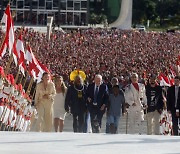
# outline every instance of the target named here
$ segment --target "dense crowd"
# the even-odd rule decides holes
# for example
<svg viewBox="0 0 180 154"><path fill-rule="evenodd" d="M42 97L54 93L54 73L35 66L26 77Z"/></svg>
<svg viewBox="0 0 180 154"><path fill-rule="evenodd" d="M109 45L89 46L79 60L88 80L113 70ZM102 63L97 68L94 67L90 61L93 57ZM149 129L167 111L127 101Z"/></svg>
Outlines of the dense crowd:
<svg viewBox="0 0 180 154"><path fill-rule="evenodd" d="M61 120L62 128L59 130L62 131L66 113L71 113L73 116L73 126L74 132L88 132L88 125L86 121L90 115L92 132L100 132L102 118L107 108L106 132L117 133L118 124L121 112L125 112L128 107L129 128L129 133L135 133L135 116L139 117L137 122L139 129L141 135L142 122L144 119L144 111L147 107L148 119L147 118L148 129L148 134L152 134L151 129L151 122L154 117L157 123L155 124L157 129L154 133L158 136L160 126L159 122L163 109L171 110L174 135L178 135L178 120L180 107L179 104L180 95L179 90L179 83L180 79L178 75L174 78L174 82L175 86L170 87L166 93L163 88L157 85L157 75L161 72L167 72L169 67L177 72L177 61L180 56L180 32L171 33L163 32L153 32L125 31L114 29L95 29L73 30L65 32L59 31L53 31L49 41L45 33L37 32L32 29L16 29L16 39L21 31L23 35L24 46L30 45L36 58L41 62L48 67L52 75L56 75L54 79L55 84L49 80L49 73L45 72L42 77L42 82L37 84L35 96L35 101L34 105L38 113L37 124L35 128L36 131L51 131L52 124L54 98L58 105L61 101L61 106L55 107L54 110L61 109L57 111L58 115L54 115L55 120L58 124L57 118ZM68 81L70 73L76 69L80 69L84 71L87 76L87 82L94 80L93 84L84 85L81 75L76 75L75 79L71 80L74 81L70 86L66 87L64 82ZM7 53L0 61L0 66L4 67L10 58ZM146 86L138 81L149 75L149 82ZM17 69L13 63L9 72L16 75ZM122 78L126 78L132 82L127 86L126 82L120 83ZM3 40L3 33L1 29L0 34L0 44ZM5 111L2 104L1 111ZM43 117L46 122L42 124ZM124 91L120 90L125 85ZM41 125L45 126L42 130ZM7 119L5 115L3 119ZM57 126L55 124L55 131Z"/></svg>
<svg viewBox="0 0 180 154"><path fill-rule="evenodd" d="M98 73L102 74L103 78L106 80L110 80L114 76L120 77L125 76L123 77L129 76L129 72L137 72L142 77L147 74L152 73L164 72L166 68L175 67L177 58L180 52L180 33L178 32L173 33L159 32L149 32L129 31L125 31L113 29L96 29L74 30L63 33L59 31L54 31L51 35L51 39L47 40L45 33L36 32L32 29L24 29L23 33L23 37L25 44L29 43L33 51L37 58L49 68L52 72L52 74L59 74L63 76L65 80L68 80L70 72L77 68L84 70L90 80ZM2 39L2 31L0 31L0 41L4 40ZM3 58L1 64L7 60L7 58ZM16 30L17 37L19 33L19 30Z"/></svg>

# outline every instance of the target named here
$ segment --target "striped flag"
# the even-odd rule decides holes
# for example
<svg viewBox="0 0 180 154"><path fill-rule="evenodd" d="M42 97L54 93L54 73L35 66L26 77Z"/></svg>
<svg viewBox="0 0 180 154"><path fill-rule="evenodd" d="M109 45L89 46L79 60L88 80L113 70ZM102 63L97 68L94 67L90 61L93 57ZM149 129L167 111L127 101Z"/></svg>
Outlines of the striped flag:
<svg viewBox="0 0 180 154"><path fill-rule="evenodd" d="M5 25L6 32L4 42L3 41L2 46L0 50L0 58L2 58L6 52L7 49L9 49L9 54L11 54L14 47L15 47L14 45L15 39L14 30L14 26L10 10L10 5L8 4L2 19L1 22L2 23L6 24Z"/></svg>
<svg viewBox="0 0 180 154"><path fill-rule="evenodd" d="M16 49L18 56L19 61L18 62L19 68L23 75L25 76L26 65L25 62L25 53L24 46L22 38L22 34L20 34L16 44Z"/></svg>
<svg viewBox="0 0 180 154"><path fill-rule="evenodd" d="M172 84L172 83L168 76L167 77L164 73L160 73L158 79L159 77L160 82L160 86L166 86L170 87Z"/></svg>
<svg viewBox="0 0 180 154"><path fill-rule="evenodd" d="M34 79L38 81L36 82L40 82L43 74L45 72L49 73L51 76L51 74L47 67L38 60L33 53L31 48L29 45L27 48L26 54L26 58L29 68L29 73L32 77L33 76Z"/></svg>

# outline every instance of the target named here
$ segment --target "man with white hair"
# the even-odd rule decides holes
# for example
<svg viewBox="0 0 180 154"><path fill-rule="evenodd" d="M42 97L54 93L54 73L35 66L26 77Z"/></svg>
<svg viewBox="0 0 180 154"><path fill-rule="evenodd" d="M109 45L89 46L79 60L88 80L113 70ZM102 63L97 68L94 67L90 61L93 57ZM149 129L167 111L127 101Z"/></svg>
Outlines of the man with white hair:
<svg viewBox="0 0 180 154"><path fill-rule="evenodd" d="M132 73L131 78L131 84L128 85L125 89L125 102L128 104L129 108L128 112L129 118L129 132L130 134L134 134L136 133L135 129L136 123L138 126L139 134L143 133L142 132L142 122L144 119L144 115L143 106L146 106L147 104L147 100L145 90L145 86L143 84L139 83L138 82L138 75L136 73Z"/></svg>
<svg viewBox="0 0 180 154"><path fill-rule="evenodd" d="M103 85L102 76L99 74L98 74L95 76L94 83L90 84L87 89L87 95L88 109L90 113L92 129L93 134L94 133L98 133L100 131L102 118L104 113L105 113L105 109L107 104L108 98L107 86L104 83Z"/></svg>

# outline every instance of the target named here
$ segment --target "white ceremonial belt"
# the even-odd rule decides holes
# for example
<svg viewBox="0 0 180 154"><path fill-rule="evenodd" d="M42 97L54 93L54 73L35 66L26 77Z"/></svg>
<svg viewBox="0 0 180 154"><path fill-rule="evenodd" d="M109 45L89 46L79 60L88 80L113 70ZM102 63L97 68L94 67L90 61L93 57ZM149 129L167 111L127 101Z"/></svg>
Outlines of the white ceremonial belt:
<svg viewBox="0 0 180 154"><path fill-rule="evenodd" d="M96 106L97 106L97 103L93 102L93 105Z"/></svg>

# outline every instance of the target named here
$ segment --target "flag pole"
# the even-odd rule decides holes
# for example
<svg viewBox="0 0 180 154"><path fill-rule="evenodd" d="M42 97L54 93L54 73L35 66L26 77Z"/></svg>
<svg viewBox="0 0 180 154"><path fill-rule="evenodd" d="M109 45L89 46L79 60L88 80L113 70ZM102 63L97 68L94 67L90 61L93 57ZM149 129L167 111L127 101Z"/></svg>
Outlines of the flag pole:
<svg viewBox="0 0 180 154"><path fill-rule="evenodd" d="M32 101L34 99L36 92L36 88L34 88L33 94L32 97Z"/></svg>
<svg viewBox="0 0 180 154"><path fill-rule="evenodd" d="M5 33L2 40L3 40L1 43L0 48L1 50L6 37ZM2 23L1 25L1 30L2 28Z"/></svg>
<svg viewBox="0 0 180 154"><path fill-rule="evenodd" d="M17 82L20 74L20 70L18 68L18 73L16 74L15 81L15 85Z"/></svg>
<svg viewBox="0 0 180 154"><path fill-rule="evenodd" d="M23 89L24 89L28 78L28 73L25 78L25 82L24 80L22 87L23 85Z"/></svg>
<svg viewBox="0 0 180 154"><path fill-rule="evenodd" d="M32 87L34 80L33 82L33 77L32 77L29 84L27 90L26 91L29 95L30 93L30 91Z"/></svg>
<svg viewBox="0 0 180 154"><path fill-rule="evenodd" d="M18 83L22 83L23 75L22 73L21 75L20 82Z"/></svg>

